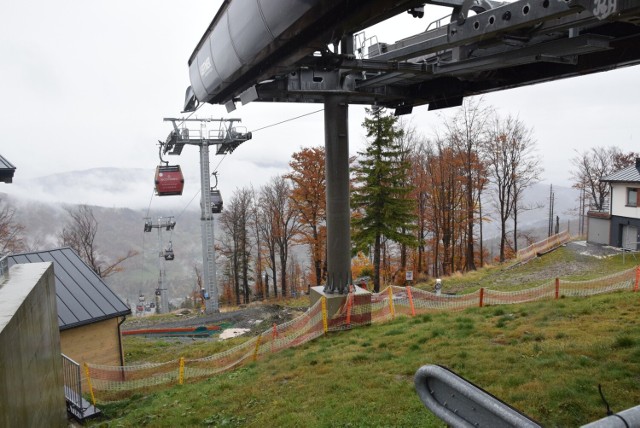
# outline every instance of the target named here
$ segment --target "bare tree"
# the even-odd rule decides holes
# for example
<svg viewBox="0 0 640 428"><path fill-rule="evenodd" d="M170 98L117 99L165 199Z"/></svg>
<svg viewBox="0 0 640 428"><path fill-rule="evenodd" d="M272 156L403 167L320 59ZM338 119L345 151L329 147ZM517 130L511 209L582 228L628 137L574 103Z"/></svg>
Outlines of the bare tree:
<svg viewBox="0 0 640 428"><path fill-rule="evenodd" d="M255 274L256 278L255 282L256 290L256 294L261 295L263 299L268 297L269 292L268 287L263 286L264 282L262 277L263 267L262 241L261 226L261 212L257 199L255 190L252 186L251 190L253 202L250 215L251 219L251 225L256 248L255 253Z"/></svg>
<svg viewBox="0 0 640 428"><path fill-rule="evenodd" d="M236 300L236 304L240 304L240 297L242 294L244 303L248 303L250 295L249 282L251 243L249 236L249 228L250 218L253 202L253 195L251 189L246 188L237 190L231 199L225 211L222 213L220 221L222 229L225 233L225 237L222 241L225 250L225 254L230 260Z"/></svg>
<svg viewBox="0 0 640 428"><path fill-rule="evenodd" d="M532 184L538 179L539 161L534 155L535 143L530 130L517 118L510 116L504 119L495 116L489 138L485 144L484 154L486 158L497 210L499 215L501 235L500 240L500 262L504 261L506 257L505 251L507 244L507 222L510 218L514 218L514 239L517 234L517 220L518 204L523 190Z"/></svg>
<svg viewBox="0 0 640 428"><path fill-rule="evenodd" d="M26 251L27 247L24 236L25 227L15 220L15 208L9 205L7 201L0 199L0 255L13 254Z"/></svg>
<svg viewBox="0 0 640 428"><path fill-rule="evenodd" d="M482 99L470 99L465 101L458 111L458 114L445 123L447 135L455 147L461 159L465 201L464 208L466 212L466 239L465 258L466 270L476 270L474 242L474 228L476 221L479 217L477 210L481 193L486 182L486 171L480 155L480 151L487 137L488 126L493 115L492 108L483 106Z"/></svg>
<svg viewBox="0 0 640 428"><path fill-rule="evenodd" d="M590 196L593 202L595 210L602 211L609 196L609 187L608 183L599 181L600 179L616 171L632 164L637 154L632 152L624 154L618 146L608 146L606 147L595 147L578 153L571 161L575 169L571 171L571 177L574 181L573 187L587 192Z"/></svg>
<svg viewBox="0 0 640 428"><path fill-rule="evenodd" d="M273 238L278 250L280 265L281 292L284 297L287 293L287 271L286 269L290 246L295 235L299 233L298 211L294 209L290 199L291 195L291 189L287 180L282 176L276 176L269 183L262 188L261 197L261 205L264 212L267 224L271 224ZM275 282L275 268L274 270L274 284ZM275 256L273 260L275 265Z"/></svg>
<svg viewBox="0 0 640 428"><path fill-rule="evenodd" d="M95 240L98 229L98 223L94 216L92 208L87 205L80 205L75 207L66 207L65 209L69 215L70 219L59 235L59 241L62 246L67 246L73 249L101 278L105 278L113 274L122 270L121 263L128 259L137 255L137 251L129 250L126 255L118 257L114 262L108 262L103 260L99 255Z"/></svg>

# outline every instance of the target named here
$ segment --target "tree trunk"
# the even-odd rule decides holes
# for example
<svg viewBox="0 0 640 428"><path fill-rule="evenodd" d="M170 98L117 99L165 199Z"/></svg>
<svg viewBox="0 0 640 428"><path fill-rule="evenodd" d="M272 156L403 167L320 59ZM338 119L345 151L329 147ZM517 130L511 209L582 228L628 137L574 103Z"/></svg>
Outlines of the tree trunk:
<svg viewBox="0 0 640 428"><path fill-rule="evenodd" d="M287 254L286 247L283 245L280 250L281 280L281 293L282 297L286 297L287 295L286 266L287 268Z"/></svg>
<svg viewBox="0 0 640 428"><path fill-rule="evenodd" d="M500 262L504 262L505 260L505 252L506 238L507 240L506 233L506 221L503 219L501 219L501 225L500 246L500 252L499 256L500 258Z"/></svg>
<svg viewBox="0 0 640 428"><path fill-rule="evenodd" d="M467 235L466 267L467 271L476 270L474 248L474 203L472 187L473 189L473 182L470 174L468 178L467 201L467 219L468 225Z"/></svg>
<svg viewBox="0 0 640 428"><path fill-rule="evenodd" d="M479 217L479 241L480 249L480 267L484 267L484 258L483 235L483 223L482 210L481 193L480 191L478 195Z"/></svg>
<svg viewBox="0 0 640 428"><path fill-rule="evenodd" d="M373 280L374 284L374 292L377 293L380 291L380 263L381 243L380 245L381 238L379 234L375 237L374 250L374 276Z"/></svg>

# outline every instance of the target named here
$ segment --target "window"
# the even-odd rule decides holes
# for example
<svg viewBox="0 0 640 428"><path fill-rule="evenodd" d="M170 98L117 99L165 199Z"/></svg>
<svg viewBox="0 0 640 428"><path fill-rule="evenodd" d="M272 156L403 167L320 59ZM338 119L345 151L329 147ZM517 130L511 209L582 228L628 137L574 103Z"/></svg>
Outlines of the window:
<svg viewBox="0 0 640 428"><path fill-rule="evenodd" d="M638 197L637 199L638 193L638 189L636 188L627 188L627 206L636 207L638 206Z"/></svg>

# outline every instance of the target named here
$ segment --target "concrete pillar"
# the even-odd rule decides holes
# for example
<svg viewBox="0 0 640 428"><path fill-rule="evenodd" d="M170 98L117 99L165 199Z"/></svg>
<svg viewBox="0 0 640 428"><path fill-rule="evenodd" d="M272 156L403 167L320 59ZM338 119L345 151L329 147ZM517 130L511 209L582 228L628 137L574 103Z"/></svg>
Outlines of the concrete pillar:
<svg viewBox="0 0 640 428"><path fill-rule="evenodd" d="M336 95L330 95L325 98L324 118L325 122L326 179L327 241L327 282L324 289L325 293L348 293L348 284L352 283L351 272L350 206L349 197L349 155L348 132L348 104L345 97Z"/></svg>

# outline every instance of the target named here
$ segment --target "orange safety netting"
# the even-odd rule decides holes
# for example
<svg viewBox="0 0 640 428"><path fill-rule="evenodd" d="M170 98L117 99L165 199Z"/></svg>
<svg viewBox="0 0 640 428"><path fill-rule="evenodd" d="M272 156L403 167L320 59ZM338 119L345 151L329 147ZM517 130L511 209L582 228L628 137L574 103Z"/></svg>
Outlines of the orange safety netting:
<svg viewBox="0 0 640 428"><path fill-rule="evenodd" d="M127 366L108 366L87 364L88 380L94 394L102 401L125 398L135 392L207 377L235 368L248 361L255 361L265 354L272 353L308 342L330 331L337 331L387 321L398 315L410 316L436 310L459 310L470 307L521 303L564 296L587 296L621 290L637 290L640 277L640 267L632 269L593 280L573 281L558 280L528 289L515 291L502 291L482 289L466 294L458 295L438 294L411 287L390 286L379 293L373 294L352 292L345 296L343 304L334 316L327 316L325 297L321 298L301 316L281 325L275 325L262 333L233 348L204 358L192 359L181 358L163 363L150 363Z"/></svg>

